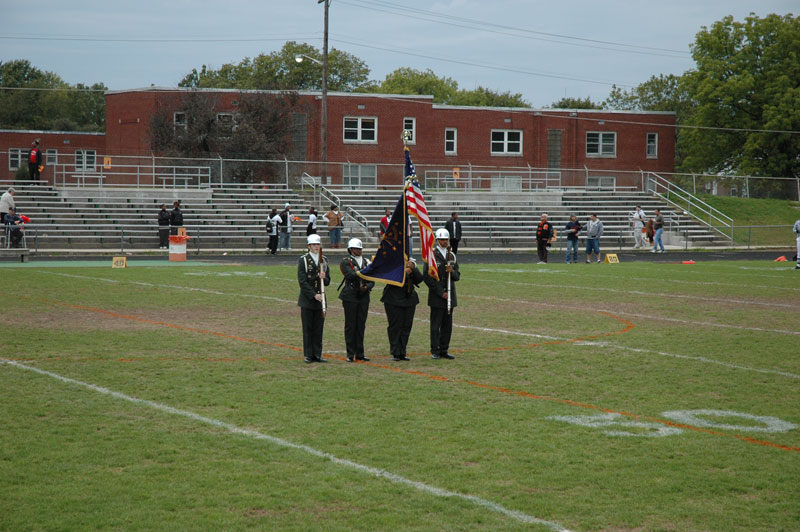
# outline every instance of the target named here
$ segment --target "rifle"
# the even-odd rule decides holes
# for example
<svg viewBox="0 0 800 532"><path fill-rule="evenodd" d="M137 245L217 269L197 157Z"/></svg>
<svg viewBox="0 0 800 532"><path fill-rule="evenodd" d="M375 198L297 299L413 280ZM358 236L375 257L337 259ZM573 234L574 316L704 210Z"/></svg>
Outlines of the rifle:
<svg viewBox="0 0 800 532"><path fill-rule="evenodd" d="M451 314L452 310L451 293L452 284L451 279L451 271L447 271L447 313ZM446 255L447 253L445 265L450 265L451 246L448 244Z"/></svg>
<svg viewBox="0 0 800 532"><path fill-rule="evenodd" d="M320 289L322 309L322 313L323 319L326 315L327 309L327 305L325 291L325 284L324 279L320 278ZM324 266L325 262L323 258L322 250L322 246L320 246L320 257L319 261L320 265L320 271L324 273Z"/></svg>

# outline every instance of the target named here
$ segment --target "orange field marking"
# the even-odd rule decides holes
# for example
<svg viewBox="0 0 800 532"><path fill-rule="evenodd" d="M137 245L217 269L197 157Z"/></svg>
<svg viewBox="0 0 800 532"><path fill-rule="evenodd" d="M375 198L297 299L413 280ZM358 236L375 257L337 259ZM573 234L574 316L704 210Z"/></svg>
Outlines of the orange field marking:
<svg viewBox="0 0 800 532"><path fill-rule="evenodd" d="M478 382L451 378L415 370L410 370L399 366L382 364L376 362L356 361L358 364L426 378L434 381L464 384L509 395L513 395L610 413L653 422L669 426L717 436L732 438L758 445L770 447L786 451L800 452L800 447L788 446L768 441L704 428L624 411L615 410L567 399L534 394L526 392ZM289 349L300 352L302 348L285 344L244 337L137 317L97 308L70 304L49 300L42 300L54 305L97 313L111 317L171 328L178 330L210 335L234 340ZM607 333L584 337L586 339L623 333L632 329L635 324L606 312L600 312L626 324L625 328ZM571 339L531 344L528 346L576 342L582 339ZM326 354L327 358L346 360L342 356ZM214 359L218 360L231 361L236 359ZM117 359L123 362L127 359Z"/></svg>

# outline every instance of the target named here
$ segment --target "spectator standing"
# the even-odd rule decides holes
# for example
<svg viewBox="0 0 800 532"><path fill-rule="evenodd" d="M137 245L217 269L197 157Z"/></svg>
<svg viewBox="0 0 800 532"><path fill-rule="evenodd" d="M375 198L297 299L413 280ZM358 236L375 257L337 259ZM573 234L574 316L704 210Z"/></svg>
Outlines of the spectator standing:
<svg viewBox="0 0 800 532"><path fill-rule="evenodd" d="M32 143L32 146L28 153L29 179L36 181L40 181L40 168L42 165L42 155L39 139L35 139Z"/></svg>
<svg viewBox="0 0 800 532"><path fill-rule="evenodd" d="M281 217L276 208L273 208L269 214L266 226L267 232L269 236L268 249L270 253L274 255L277 253L278 245L278 229L281 224Z"/></svg>
<svg viewBox="0 0 800 532"><path fill-rule="evenodd" d="M570 217L565 227L567 235L566 239L567 247L565 261L568 265L571 261L573 265L578 263L578 235L582 228L581 224L577 221L577 217L573 213Z"/></svg>
<svg viewBox="0 0 800 532"><path fill-rule="evenodd" d="M548 220L548 215L544 212L541 216L541 220L537 227L536 239L537 241L537 251L539 260L538 264L545 264L548 260L548 249L551 245L553 240L556 236L556 232L552 225Z"/></svg>
<svg viewBox="0 0 800 532"><path fill-rule="evenodd" d="M167 210L166 204L161 204L161 209L158 214L158 225L159 245L159 249L169 249L170 218L170 214Z"/></svg>
<svg viewBox="0 0 800 532"><path fill-rule="evenodd" d="M796 265L795 270L800 270L800 219L798 219L793 226L793 230L796 236Z"/></svg>
<svg viewBox="0 0 800 532"><path fill-rule="evenodd" d="M180 201L175 201L173 204L173 209L170 214L170 227L171 225L170 234L173 235L177 235L178 227L183 227L183 214L180 208Z"/></svg>
<svg viewBox="0 0 800 532"><path fill-rule="evenodd" d="M597 215L593 213L590 217L590 219L586 226L586 234L587 238L586 245L586 263L590 263L592 253L596 253L596 262L601 263L599 241L603 233L603 223L598 219Z"/></svg>
<svg viewBox="0 0 800 532"><path fill-rule="evenodd" d="M462 234L461 222L458 219L458 214L454 211L451 215L451 219L446 222L445 227L449 234L449 242L452 253L457 253Z"/></svg>
<svg viewBox="0 0 800 532"><path fill-rule="evenodd" d="M455 282L460 280L460 274L455 254L447 248L450 241L450 233L445 229L438 229L436 233L436 246L434 252L439 280L429 275L429 269L427 263L423 269L423 275L425 282L429 287L428 302L430 309L430 333L431 355L433 359L454 359L455 357L448 352L452 333L453 313L457 304L456 289Z"/></svg>
<svg viewBox="0 0 800 532"><path fill-rule="evenodd" d="M13 187L9 187L7 191L0 196L0 222L3 222L5 215L9 212L11 208L15 208L15 201L14 197L15 193L15 189Z"/></svg>
<svg viewBox="0 0 800 532"><path fill-rule="evenodd" d="M385 209L385 215L381 218L379 231L381 239L388 229L392 213L391 209Z"/></svg>
<svg viewBox="0 0 800 532"><path fill-rule="evenodd" d="M653 246L655 238L655 223L653 218L648 219L645 225L645 234L648 242L650 246Z"/></svg>
<svg viewBox="0 0 800 532"><path fill-rule="evenodd" d="M15 213L15 207L10 207L8 213L4 215L3 221L9 238L10 247L14 248L19 247L23 236L22 232L24 229L24 224L21 218Z"/></svg>
<svg viewBox="0 0 800 532"><path fill-rule="evenodd" d="M416 261L411 257L405 264L405 282L403 286L398 286L387 284L384 289L382 298L388 322L387 330L392 358L393 361L406 361L410 360L407 356L407 345L412 328L416 307L420 301L415 288L423 281L423 275L416 266Z"/></svg>
<svg viewBox="0 0 800 532"><path fill-rule="evenodd" d="M308 236L312 234L317 234L317 215L315 210L313 206L309 208L308 220L308 224L306 230L306 235Z"/></svg>
<svg viewBox="0 0 800 532"><path fill-rule="evenodd" d="M284 206L284 210L280 213L281 223L279 231L280 250L291 250L291 244L292 221L291 210L291 204L287 202Z"/></svg>
<svg viewBox="0 0 800 532"><path fill-rule="evenodd" d="M664 219L661 213L660 209L656 209L654 219L652 220L655 233L654 238L654 243L652 251L654 253L658 252L658 248L660 247L660 253L664 253L664 247L663 243L662 238L664 223Z"/></svg>
<svg viewBox="0 0 800 532"><path fill-rule="evenodd" d="M330 242L331 248L340 248L341 232L343 224L344 214L339 209L337 205L332 204L329 211L324 216L324 217L328 224Z"/></svg>
<svg viewBox="0 0 800 532"><path fill-rule="evenodd" d="M374 286L374 282L364 280L359 277L357 273L369 265L371 261L362 255L363 246L360 239L352 238L347 245L348 255L343 258L340 264L340 270L344 277L342 282L344 286L339 295L343 305L345 318L344 327L344 334L346 346L346 362L352 362L355 360L370 361L365 355L364 344L365 325L368 315L371 291Z"/></svg>
<svg viewBox="0 0 800 532"><path fill-rule="evenodd" d="M637 249L644 247L644 233L643 233L646 216L644 212L638 204L632 214L631 222L633 230L634 242L634 248Z"/></svg>
<svg viewBox="0 0 800 532"><path fill-rule="evenodd" d="M321 254L321 247L319 235L308 235L307 241L308 252L300 257L297 269L297 277L300 290L298 305L301 309L301 319L303 335L303 345L304 359L306 363L321 362L327 362L322 356L322 344L325 315L323 311L323 300L322 285L328 286L330 282L329 269L326 257Z"/></svg>

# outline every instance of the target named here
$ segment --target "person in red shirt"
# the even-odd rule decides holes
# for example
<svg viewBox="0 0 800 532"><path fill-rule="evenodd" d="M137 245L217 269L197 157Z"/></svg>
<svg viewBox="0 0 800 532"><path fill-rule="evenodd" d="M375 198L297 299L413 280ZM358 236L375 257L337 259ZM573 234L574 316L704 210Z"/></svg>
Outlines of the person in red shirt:
<svg viewBox="0 0 800 532"><path fill-rule="evenodd" d="M32 146L28 153L29 178L36 181L40 180L40 169L42 161L41 149L39 146L39 139L35 139L32 143Z"/></svg>
<svg viewBox="0 0 800 532"><path fill-rule="evenodd" d="M383 237L388 228L390 221L392 213L390 209L385 209L385 215L381 218L380 223L380 237Z"/></svg>

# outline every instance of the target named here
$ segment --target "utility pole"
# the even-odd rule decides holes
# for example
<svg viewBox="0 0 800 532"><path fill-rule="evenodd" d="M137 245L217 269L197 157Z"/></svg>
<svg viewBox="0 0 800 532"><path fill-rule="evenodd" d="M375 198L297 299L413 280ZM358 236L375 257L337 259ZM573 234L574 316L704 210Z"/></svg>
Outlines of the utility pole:
<svg viewBox="0 0 800 532"><path fill-rule="evenodd" d="M318 0L318 3L324 3L324 35L323 39L322 82L321 122L321 180L323 185L327 183L328 172L327 171L328 156L327 147L327 101L328 79L328 42L329 12L330 0Z"/></svg>

